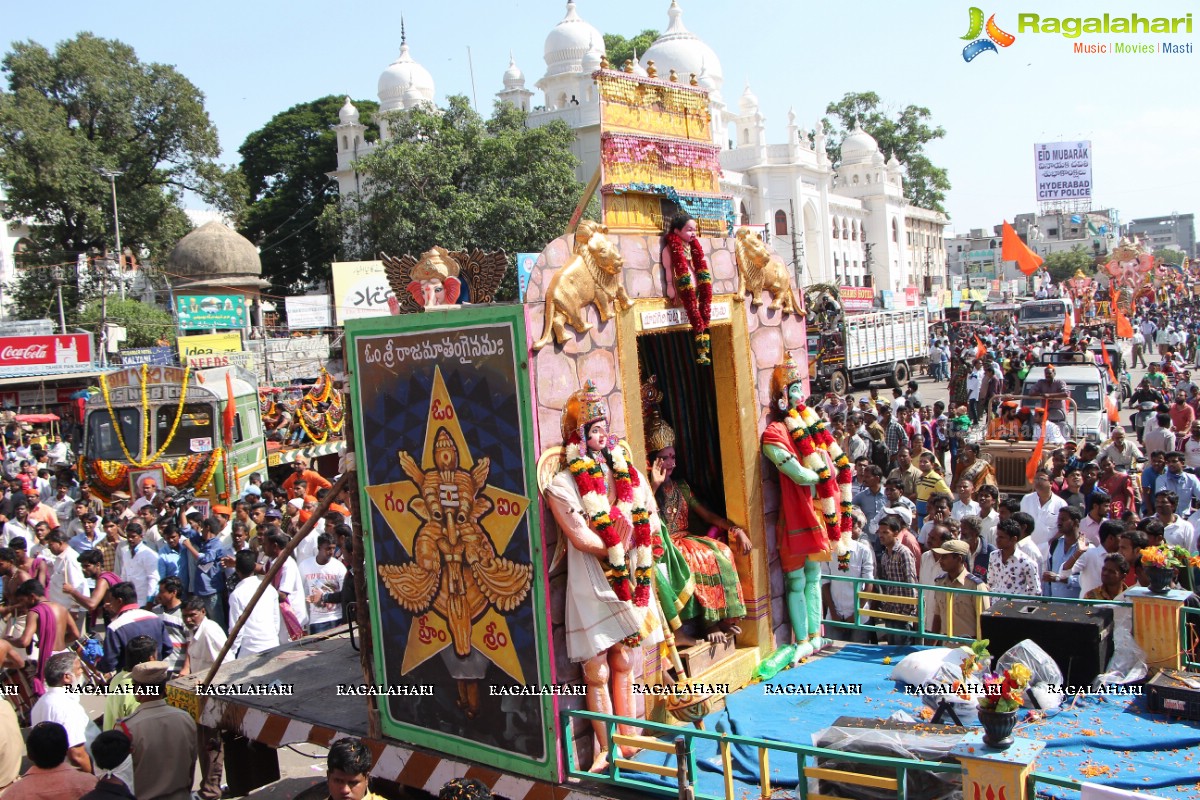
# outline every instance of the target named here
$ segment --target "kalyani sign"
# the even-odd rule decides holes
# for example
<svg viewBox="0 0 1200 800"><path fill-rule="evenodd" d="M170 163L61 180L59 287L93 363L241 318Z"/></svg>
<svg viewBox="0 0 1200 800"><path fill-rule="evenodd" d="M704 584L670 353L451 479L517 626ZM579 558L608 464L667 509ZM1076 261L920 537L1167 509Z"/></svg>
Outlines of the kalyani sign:
<svg viewBox="0 0 1200 800"><path fill-rule="evenodd" d="M89 367L92 359L92 343L90 334L67 334L63 335L0 337L0 377L27 374L33 371L47 373L75 372Z"/></svg>

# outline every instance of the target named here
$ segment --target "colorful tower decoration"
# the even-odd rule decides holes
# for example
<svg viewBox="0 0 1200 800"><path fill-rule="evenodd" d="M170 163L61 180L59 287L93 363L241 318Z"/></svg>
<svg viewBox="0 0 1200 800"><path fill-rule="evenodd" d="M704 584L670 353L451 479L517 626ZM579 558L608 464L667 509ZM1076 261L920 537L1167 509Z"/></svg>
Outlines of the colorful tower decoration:
<svg viewBox="0 0 1200 800"><path fill-rule="evenodd" d="M647 66L647 76L610 69L606 62L592 75L598 87L601 122L601 196L604 222L612 232L662 233L670 216L682 209L697 219L701 236L724 237L732 234L734 222L732 197L720 194L719 148L712 140L711 108L707 91L699 86L693 74L689 83L680 82L673 71L667 81L657 77L652 61Z"/></svg>

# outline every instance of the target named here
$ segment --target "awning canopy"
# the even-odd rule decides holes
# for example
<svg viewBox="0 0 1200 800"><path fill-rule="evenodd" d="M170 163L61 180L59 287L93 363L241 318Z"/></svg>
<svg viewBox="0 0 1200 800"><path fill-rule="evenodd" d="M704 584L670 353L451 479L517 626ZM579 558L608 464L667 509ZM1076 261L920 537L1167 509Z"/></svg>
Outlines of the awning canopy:
<svg viewBox="0 0 1200 800"><path fill-rule="evenodd" d="M19 385L33 385L58 382L96 379L108 370L93 369L95 370L65 373L32 373L28 375L23 375L0 377L0 387Z"/></svg>

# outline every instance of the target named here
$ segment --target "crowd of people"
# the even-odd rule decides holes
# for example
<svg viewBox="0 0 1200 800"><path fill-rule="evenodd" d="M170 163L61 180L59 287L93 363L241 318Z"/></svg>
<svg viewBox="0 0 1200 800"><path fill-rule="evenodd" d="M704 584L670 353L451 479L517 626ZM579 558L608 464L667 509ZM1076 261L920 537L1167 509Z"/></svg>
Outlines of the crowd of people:
<svg viewBox="0 0 1200 800"><path fill-rule="evenodd" d="M1112 331L1100 329L1064 340L1062 332L1022 333L1013 325L959 326L931 337L929 378L949 383L951 404L922 402L916 381L884 402L875 390L858 400L828 396L822 408L843 448L857 464L854 491L855 543L850 553L824 565L825 572L910 585L879 585L879 593L915 599L914 584L976 590L993 594L1115 600L1130 586L1149 584L1141 551L1160 545L1178 546L1195 556L1200 542L1200 399L1187 364L1199 356L1200 309L1184 304L1165 310L1149 306L1134 318L1133 359L1144 356L1149 341L1158 349L1137 392L1128 398L1131 407L1142 401L1138 392L1151 392L1157 408L1135 437L1117 423L1106 441L1072 440L1053 420L1054 407L1070 395L1052 365L1040 365L1045 354L1063 351L1086 353L1089 364L1101 342L1112 342ZM1043 439L1044 447L1030 491L1001 496L992 465L982 455L981 440ZM953 593L925 589L923 628L932 633L976 637L976 602L948 602ZM850 583L825 581L826 618L844 623L855 622L854 591ZM1019 391L1046 398L1051 417L1021 414L1017 401L989 402L1005 394ZM833 637L861 641L879 638L874 632L829 626ZM904 616L916 614L912 602L882 602L875 609ZM1190 568L1177 571L1178 586L1189 590L1194 582ZM882 625L912 631L911 623L887 619ZM979 596L978 610L987 609L988 596ZM1200 607L1193 593L1187 604Z"/></svg>
<svg viewBox="0 0 1200 800"><path fill-rule="evenodd" d="M27 705L33 780L20 779L3 797L80 797L83 778L65 772L63 763L86 775L89 792L110 791L100 759L118 732L134 745L127 789L137 782L137 797L190 798L197 762L203 775L198 797L213 800L222 796L222 751L217 731L196 725L189 714L166 705L163 687L175 675L206 675L228 642L227 660L251 655L343 624L354 599L349 498L327 496L333 485L300 457L278 484L254 475L242 495L228 505L209 505L144 479L137 499L117 490L105 506L87 497L69 466L53 470L49 450L33 442L0 496L0 665ZM23 748L13 703L0 701L0 752L19 753ZM107 684L103 718L96 725L83 710L82 695L69 687L85 682ZM226 638L275 564L272 587L250 611L231 644ZM0 755L0 790L17 777L10 760ZM323 503L327 510L286 555L285 550ZM19 430L8 431L11 450L28 445ZM65 730L66 756L55 760L60 737ZM45 745L45 761L33 758L37 747ZM46 785L62 786L62 793L44 794Z"/></svg>

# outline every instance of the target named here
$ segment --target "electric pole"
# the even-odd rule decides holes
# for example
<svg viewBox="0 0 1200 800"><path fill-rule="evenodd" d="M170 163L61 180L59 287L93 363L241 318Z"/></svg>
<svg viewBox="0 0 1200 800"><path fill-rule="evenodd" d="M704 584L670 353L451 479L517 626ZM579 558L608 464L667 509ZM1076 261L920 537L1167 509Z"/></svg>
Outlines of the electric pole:
<svg viewBox="0 0 1200 800"><path fill-rule="evenodd" d="M99 173L110 180L114 222L119 284L121 299L125 300L125 289L123 277L123 254L121 242L117 197L115 186L115 178L123 175L124 171L119 170L99 169Z"/></svg>

